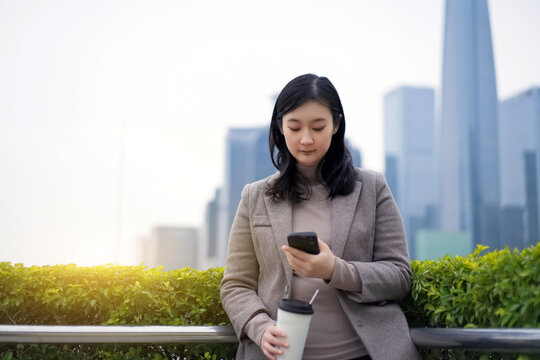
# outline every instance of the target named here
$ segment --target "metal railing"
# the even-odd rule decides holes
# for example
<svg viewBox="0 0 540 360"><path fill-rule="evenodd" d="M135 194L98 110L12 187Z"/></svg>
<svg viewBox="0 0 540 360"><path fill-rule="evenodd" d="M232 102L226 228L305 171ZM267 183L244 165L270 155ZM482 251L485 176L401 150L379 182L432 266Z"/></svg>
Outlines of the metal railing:
<svg viewBox="0 0 540 360"><path fill-rule="evenodd" d="M68 343L85 343L89 344L110 343L152 343L156 344L173 343L233 343L238 341L233 329L227 326L54 326L32 325L0 325L0 343L45 343L49 344ZM540 329L523 329L519 328L501 329L466 329L444 328L411 328L410 333L413 341L418 348L441 348L464 349L503 352L521 352L540 353Z"/></svg>
<svg viewBox="0 0 540 360"><path fill-rule="evenodd" d="M528 329L518 328L498 329L472 328L468 329L458 328L410 328L411 337L415 345L420 348L443 348L462 349L501 352L523 352L540 353L540 329Z"/></svg>
<svg viewBox="0 0 540 360"><path fill-rule="evenodd" d="M0 343L45 343L49 344L80 343L96 344L115 343L154 343L158 344L169 343L232 343L238 341L232 327L224 326L99 326L77 326L63 325L59 326L29 325L0 325Z"/></svg>

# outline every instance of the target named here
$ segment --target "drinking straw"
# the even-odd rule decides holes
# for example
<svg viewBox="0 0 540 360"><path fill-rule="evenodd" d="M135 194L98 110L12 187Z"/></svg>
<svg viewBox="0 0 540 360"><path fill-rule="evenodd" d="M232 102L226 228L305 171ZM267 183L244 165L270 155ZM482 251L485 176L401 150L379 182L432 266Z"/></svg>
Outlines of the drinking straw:
<svg viewBox="0 0 540 360"><path fill-rule="evenodd" d="M319 289L317 289L309 302L310 306L311 305L317 295L319 291Z"/></svg>

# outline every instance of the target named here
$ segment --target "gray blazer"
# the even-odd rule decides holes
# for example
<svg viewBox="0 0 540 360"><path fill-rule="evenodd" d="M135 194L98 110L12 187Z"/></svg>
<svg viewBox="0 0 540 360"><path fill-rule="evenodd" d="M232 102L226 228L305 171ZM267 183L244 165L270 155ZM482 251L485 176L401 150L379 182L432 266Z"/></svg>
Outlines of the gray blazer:
<svg viewBox="0 0 540 360"><path fill-rule="evenodd" d="M346 196L337 196L332 201L332 250L335 255L353 264L357 269L362 285L362 292L350 292L336 289L341 306L373 360L394 360L422 359L411 341L407 322L401 309L394 301L406 296L411 287L412 275L403 225L399 211L383 175L374 171L357 169L357 181L354 191ZM292 205L287 201L275 201L264 194L266 187L278 174L276 173L268 178L245 186L230 235L224 275L221 284L221 297L222 303L240 340L236 359L265 359L258 345L249 339L243 330L247 322L257 314L265 312L275 321L279 300L286 296L292 282L293 272L280 248L287 243L286 237L292 228Z"/></svg>

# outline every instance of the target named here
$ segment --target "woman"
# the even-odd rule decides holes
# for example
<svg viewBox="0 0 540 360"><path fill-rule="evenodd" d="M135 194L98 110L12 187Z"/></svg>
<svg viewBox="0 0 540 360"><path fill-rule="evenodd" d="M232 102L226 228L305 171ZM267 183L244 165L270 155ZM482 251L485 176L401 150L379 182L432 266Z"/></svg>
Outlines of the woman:
<svg viewBox="0 0 540 360"><path fill-rule="evenodd" d="M282 90L275 105L270 126L269 144L272 161L279 171L268 178L245 186L230 235L224 275L221 285L221 300L240 341L236 359L275 359L288 344L286 334L275 326L278 302L287 297L307 301L318 288L319 294L313 305L314 311L303 355L303 359L363 359L383 360L421 359L411 340L407 322L400 308L394 301L406 296L410 288L412 276L402 220L383 175L377 172L354 168L344 141L345 117L337 91L327 78L306 74L293 79ZM312 255L287 246L287 234L294 231L312 231L317 232L320 254Z"/></svg>

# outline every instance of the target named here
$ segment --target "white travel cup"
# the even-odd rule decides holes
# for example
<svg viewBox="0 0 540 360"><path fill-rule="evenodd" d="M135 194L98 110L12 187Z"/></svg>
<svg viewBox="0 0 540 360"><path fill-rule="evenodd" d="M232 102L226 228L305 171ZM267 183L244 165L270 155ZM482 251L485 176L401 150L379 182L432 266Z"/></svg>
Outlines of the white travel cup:
<svg viewBox="0 0 540 360"><path fill-rule="evenodd" d="M281 348L284 354L276 356L279 360L301 360L306 340L313 311L311 304L303 301L291 299L283 299L279 302L277 317L277 327L286 333L285 341L289 344L289 348Z"/></svg>

